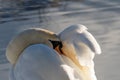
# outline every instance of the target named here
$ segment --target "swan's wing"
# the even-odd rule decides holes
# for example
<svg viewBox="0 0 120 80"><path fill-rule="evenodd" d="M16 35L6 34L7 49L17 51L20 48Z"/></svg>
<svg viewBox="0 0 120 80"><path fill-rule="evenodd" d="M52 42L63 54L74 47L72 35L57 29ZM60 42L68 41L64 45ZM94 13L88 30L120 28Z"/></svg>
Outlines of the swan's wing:
<svg viewBox="0 0 120 80"><path fill-rule="evenodd" d="M86 66L90 69L86 71L91 77L92 80L96 80L96 78L94 70L94 64L93 60L95 53L99 54L101 53L101 49L99 45L96 40L91 33L88 32L86 27L82 25L78 24L79 25L73 25L67 28L59 34L59 36L63 44L63 48L62 50L67 52L67 55L75 55L79 62L82 66Z"/></svg>
<svg viewBox="0 0 120 80"><path fill-rule="evenodd" d="M64 63L61 58L56 51L53 50L53 49L41 44L35 44L37 45L33 45L27 48L20 56L17 62L12 71L12 76L16 77L15 78L15 80L71 80L68 77L67 73L66 72L61 65L65 64Z"/></svg>
<svg viewBox="0 0 120 80"><path fill-rule="evenodd" d="M81 65L89 67L89 71L88 71L91 76L91 79L96 80L97 80L96 77L94 69L94 61L93 60L95 53L98 54L102 53L101 52L101 49L95 38L94 39L93 35L86 30L87 31L85 31L82 33L76 32L76 33L73 38L75 40L72 40L72 44L73 42L72 46L74 46L75 52L79 54L77 54L78 56L78 58Z"/></svg>
<svg viewBox="0 0 120 80"><path fill-rule="evenodd" d="M84 25L76 24L78 25L74 25L70 26L60 33L59 36L62 41L63 42L71 44L76 43L81 43L82 45L82 43L89 47L91 50L92 51L95 53L100 54L101 53L101 49L98 43L92 34L88 32L86 27Z"/></svg>
<svg viewBox="0 0 120 80"><path fill-rule="evenodd" d="M101 49L95 38L94 39L93 35L86 30L87 31L81 32L83 33L76 32L73 37L72 44L74 45L75 49L79 55L79 53L84 53L85 54L86 53L90 54L94 53L99 54L101 53ZM82 54L82 55L83 55L84 54Z"/></svg>
<svg viewBox="0 0 120 80"><path fill-rule="evenodd" d="M77 33L77 34L76 38L77 36L79 40L83 41L83 43L85 43L93 52L97 54L101 54L101 49L98 43L92 34L90 33L86 30L87 31L85 31L82 33Z"/></svg>
<svg viewBox="0 0 120 80"><path fill-rule="evenodd" d="M75 54L76 54L77 57L82 60L86 60L84 61L89 60L87 61L93 60L95 54L94 53L100 54L101 53L101 49L99 45L96 40L91 33L88 32L85 26L81 25L74 25L72 26L71 26L67 28L62 32L59 34L60 39L62 40L63 46L64 49L62 50L66 50L69 52L66 54L70 54L71 52ZM85 62L84 62L85 64L87 63Z"/></svg>

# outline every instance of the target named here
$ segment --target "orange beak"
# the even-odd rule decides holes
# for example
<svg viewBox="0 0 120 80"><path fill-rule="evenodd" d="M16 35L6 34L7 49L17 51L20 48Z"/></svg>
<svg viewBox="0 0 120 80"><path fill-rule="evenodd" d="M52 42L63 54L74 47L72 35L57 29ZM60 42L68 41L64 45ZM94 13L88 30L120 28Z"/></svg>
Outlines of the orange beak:
<svg viewBox="0 0 120 80"><path fill-rule="evenodd" d="M62 49L61 51L58 45L55 49L60 55L64 54L63 55L65 54L62 52Z"/></svg>

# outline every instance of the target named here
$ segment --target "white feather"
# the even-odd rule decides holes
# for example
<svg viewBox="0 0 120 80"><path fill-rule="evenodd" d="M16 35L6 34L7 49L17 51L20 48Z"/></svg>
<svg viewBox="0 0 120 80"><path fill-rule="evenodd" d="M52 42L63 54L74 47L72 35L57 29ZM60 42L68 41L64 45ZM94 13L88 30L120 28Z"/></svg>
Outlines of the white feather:
<svg viewBox="0 0 120 80"><path fill-rule="evenodd" d="M87 71L87 76L83 75L83 77L88 77L86 76L90 77L86 80L90 79L88 80L96 80L96 78L94 68L94 64L93 60L95 53L99 54L101 53L101 49L95 38L93 37L91 33L88 32L86 27L82 25L78 24L77 25L73 25L67 28L59 34L59 36L63 44L63 52L67 52L66 55L71 55L72 58L70 59L73 59L73 55L72 57L73 54L76 55L76 60L73 60L73 62L77 60L79 61L80 66L86 67L90 68ZM85 73L83 72L85 71L81 72L81 73Z"/></svg>
<svg viewBox="0 0 120 80"><path fill-rule="evenodd" d="M61 58L56 51L55 51L51 48L50 48L47 46L40 44L35 44L37 45L33 45L24 50L24 51L20 56L13 70L15 78L15 80L69 80L68 76L65 71L65 70L60 66L64 64L64 63Z"/></svg>
<svg viewBox="0 0 120 80"><path fill-rule="evenodd" d="M10 72L10 80L97 80L94 69L94 64L93 60L95 53L99 54L101 53L101 49L95 38L93 37L91 33L88 32L86 27L82 25L78 24L77 25L73 25L67 28L58 35L61 40L63 45L62 50L65 54L63 55L61 55L52 48L50 43L49 40L50 39L54 40L59 41L58 37L52 32L42 29L36 29L28 30L22 33L13 39L10 43L7 48L8 48L6 54L7 52L7 57L8 59L13 65Z"/></svg>

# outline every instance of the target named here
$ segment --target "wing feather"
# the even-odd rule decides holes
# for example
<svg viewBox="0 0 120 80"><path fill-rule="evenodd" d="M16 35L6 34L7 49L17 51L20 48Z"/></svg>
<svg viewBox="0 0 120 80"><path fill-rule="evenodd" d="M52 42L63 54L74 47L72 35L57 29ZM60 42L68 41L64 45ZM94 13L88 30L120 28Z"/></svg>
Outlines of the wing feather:
<svg viewBox="0 0 120 80"><path fill-rule="evenodd" d="M68 76L65 71L61 66L63 63L64 65L64 63L61 58L56 51L55 51L51 48L50 48L47 46L40 44L35 44L37 45L33 45L29 47L25 50L23 52L20 56L15 66L14 65L14 70L13 68L12 72L15 78L15 80L69 80Z"/></svg>

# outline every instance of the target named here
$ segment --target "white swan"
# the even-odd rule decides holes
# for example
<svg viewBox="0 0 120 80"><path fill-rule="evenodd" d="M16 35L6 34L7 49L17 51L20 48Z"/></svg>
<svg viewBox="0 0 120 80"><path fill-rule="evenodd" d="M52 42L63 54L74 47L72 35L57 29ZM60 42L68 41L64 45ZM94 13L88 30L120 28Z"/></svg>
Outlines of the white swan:
<svg viewBox="0 0 120 80"><path fill-rule="evenodd" d="M85 26L81 25L74 25L67 28L58 35L60 37L59 38L52 32L42 29L30 29L23 32L16 36L9 44L7 48L6 53L7 58L12 65L13 65L11 69L10 76L10 80L96 80L96 78L94 70L94 64L93 60L94 56L94 52L95 53L101 54L101 50L98 44L95 39L86 29L87 29Z"/></svg>

